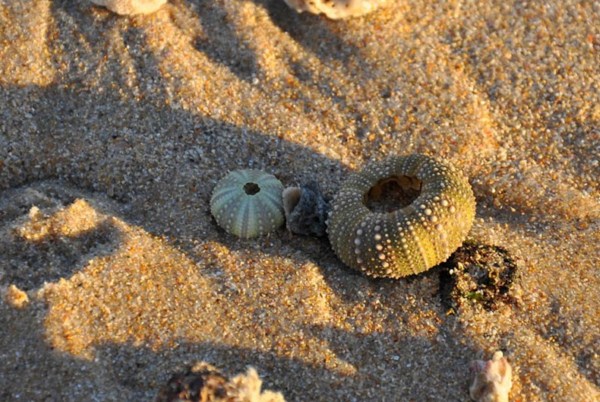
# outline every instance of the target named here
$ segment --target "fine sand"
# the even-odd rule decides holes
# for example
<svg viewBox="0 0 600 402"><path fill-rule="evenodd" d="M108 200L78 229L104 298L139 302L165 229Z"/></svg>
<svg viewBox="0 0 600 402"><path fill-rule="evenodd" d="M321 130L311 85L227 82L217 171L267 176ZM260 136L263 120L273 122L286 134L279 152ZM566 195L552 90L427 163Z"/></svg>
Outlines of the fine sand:
<svg viewBox="0 0 600 402"><path fill-rule="evenodd" d="M594 0L516 1L396 0L366 17L339 21L294 12L281 0L172 0L152 16L119 17L84 0L0 0L0 369L0 401L150 401L174 373L199 362L208 362L231 376L255 366L268 389L282 392L287 401L469 401L469 362L502 350L513 367L512 401L598 401L600 395L600 5ZM516 280L507 297L488 310L473 300L449 310L440 293L440 267L403 280L372 280L349 270L335 257L326 240L292 235L283 228L257 240L240 240L219 229L209 212L209 197L216 182L229 170L251 167L274 173L287 187L316 179L326 196L333 196L346 176L371 160L415 151L452 162L468 176L479 204L470 240L506 248L518 264Z"/></svg>

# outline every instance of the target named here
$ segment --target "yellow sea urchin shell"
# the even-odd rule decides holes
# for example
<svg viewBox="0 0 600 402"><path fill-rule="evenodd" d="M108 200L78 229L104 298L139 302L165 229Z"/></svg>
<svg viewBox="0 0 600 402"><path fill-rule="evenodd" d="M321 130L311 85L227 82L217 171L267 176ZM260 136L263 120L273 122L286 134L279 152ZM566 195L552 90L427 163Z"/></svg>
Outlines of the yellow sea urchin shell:
<svg viewBox="0 0 600 402"><path fill-rule="evenodd" d="M424 155L415 154L407 156L394 156L380 162L374 163L347 179L334 199L328 222L328 236L334 251L345 264L370 276L397 278L425 271L445 260L462 244L472 225L475 214L475 198L467 180L456 168Z"/></svg>
<svg viewBox="0 0 600 402"><path fill-rule="evenodd" d="M252 238L260 236L272 231L282 225L284 220L282 198L283 185L275 176L258 170L247 169L232 171L219 182L213 191L210 203L212 214L220 226L230 233L243 238Z"/></svg>

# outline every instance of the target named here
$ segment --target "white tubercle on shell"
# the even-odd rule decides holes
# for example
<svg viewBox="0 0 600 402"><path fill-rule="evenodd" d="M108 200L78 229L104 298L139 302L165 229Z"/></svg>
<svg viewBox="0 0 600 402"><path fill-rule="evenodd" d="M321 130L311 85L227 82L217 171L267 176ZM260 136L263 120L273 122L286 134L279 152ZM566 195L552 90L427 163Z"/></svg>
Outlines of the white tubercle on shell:
<svg viewBox="0 0 600 402"><path fill-rule="evenodd" d="M356 17L364 15L374 10L388 0L285 0L287 5L300 13L306 11L315 14L323 14L331 19L341 19L351 17Z"/></svg>

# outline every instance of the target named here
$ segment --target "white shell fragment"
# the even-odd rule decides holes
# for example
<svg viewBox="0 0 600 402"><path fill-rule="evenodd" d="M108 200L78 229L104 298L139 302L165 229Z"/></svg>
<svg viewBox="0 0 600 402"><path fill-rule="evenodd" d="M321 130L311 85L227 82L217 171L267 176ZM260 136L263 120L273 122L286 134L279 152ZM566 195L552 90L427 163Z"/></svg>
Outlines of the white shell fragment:
<svg viewBox="0 0 600 402"><path fill-rule="evenodd" d="M364 15L374 10L388 0L285 0L287 5L300 13L307 11L314 14L323 14L331 19L341 19L351 17L356 17Z"/></svg>
<svg viewBox="0 0 600 402"><path fill-rule="evenodd" d="M94 4L106 7L108 9L118 14L123 15L150 14L156 11L168 1L166 0L89 0Z"/></svg>
<svg viewBox="0 0 600 402"><path fill-rule="evenodd" d="M509 402L509 393L512 386L512 368L500 350L493 354L492 360L486 361L479 360L471 362L471 370L476 374L473 383L469 389L471 398L477 402Z"/></svg>

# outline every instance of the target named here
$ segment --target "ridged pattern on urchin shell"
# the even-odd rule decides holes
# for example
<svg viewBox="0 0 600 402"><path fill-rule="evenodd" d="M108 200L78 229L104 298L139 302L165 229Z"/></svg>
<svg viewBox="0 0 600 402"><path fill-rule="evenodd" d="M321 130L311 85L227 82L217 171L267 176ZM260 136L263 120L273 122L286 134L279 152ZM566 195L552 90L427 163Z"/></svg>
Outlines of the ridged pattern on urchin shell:
<svg viewBox="0 0 600 402"><path fill-rule="evenodd" d="M449 164L443 163L424 155L414 154L406 156L394 156L369 165L360 172L349 177L334 198L328 222L328 237L335 252L345 264L370 276L397 278L425 271L444 261L462 244L472 225L475 214L475 199L468 181L459 171ZM388 177L417 178L421 183L420 194L409 205L391 212L373 212L366 205L367 194L374 185Z"/></svg>
<svg viewBox="0 0 600 402"><path fill-rule="evenodd" d="M242 238L254 238L273 231L283 224L284 218L282 200L282 192L284 188L281 182L274 176L259 170L248 169L232 171L218 182L213 192L210 203L211 212L218 224L228 232ZM249 183L253 183L258 186L258 191L254 194L248 194L244 188Z"/></svg>

